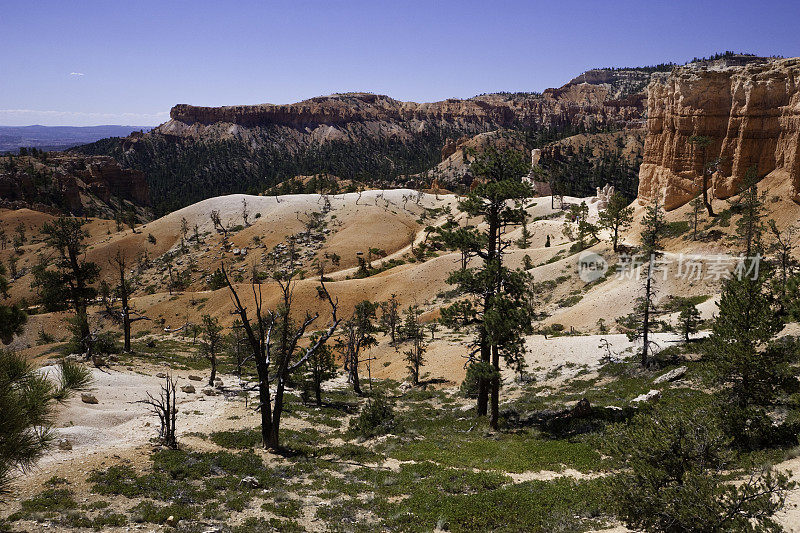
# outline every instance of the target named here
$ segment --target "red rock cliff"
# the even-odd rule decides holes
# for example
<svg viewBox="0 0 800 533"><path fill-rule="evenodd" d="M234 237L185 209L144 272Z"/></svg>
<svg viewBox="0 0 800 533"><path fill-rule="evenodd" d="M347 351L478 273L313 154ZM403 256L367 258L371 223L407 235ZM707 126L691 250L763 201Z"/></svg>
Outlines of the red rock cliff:
<svg viewBox="0 0 800 533"><path fill-rule="evenodd" d="M325 138L331 138L330 129L344 131L357 122L371 124L368 134L377 136L398 134L398 126L412 135L432 124L465 127L482 131L518 125L585 124L624 124L640 120L644 109L644 93L626 94L604 78L595 80L596 84L577 79L558 89L548 89L541 94L531 93L510 94L506 93L483 95L468 99L451 99L430 103L402 102L383 95L352 93L318 97L292 104L282 105L265 104L217 107L203 107L181 104L172 107L169 120L151 133L186 137L211 136L246 136L249 129L270 127L293 128L306 135L319 130L327 131Z"/></svg>
<svg viewBox="0 0 800 533"><path fill-rule="evenodd" d="M692 135L708 136L711 140L706 156L708 161L719 160L710 185L714 197L723 199L735 195L748 170L754 167L759 178L771 173L777 173L792 184L792 199L800 204L800 58L786 59L765 59L738 66L718 65L691 65L674 69L672 74L655 75L647 91L647 126L643 162L640 169L639 200L650 200L660 195L667 210L675 209L691 200L700 188L703 152L688 142Z"/></svg>

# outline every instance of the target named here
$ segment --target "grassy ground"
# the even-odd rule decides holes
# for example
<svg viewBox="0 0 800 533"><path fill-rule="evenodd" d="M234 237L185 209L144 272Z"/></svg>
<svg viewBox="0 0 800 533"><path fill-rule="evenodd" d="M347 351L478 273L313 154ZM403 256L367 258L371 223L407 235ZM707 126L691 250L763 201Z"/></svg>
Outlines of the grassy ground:
<svg viewBox="0 0 800 533"><path fill-rule="evenodd" d="M325 391L323 407L303 404L297 393L289 392L281 438L285 453L275 455L262 450L257 412L231 416L234 428L185 435L179 450L153 449L143 463L112 462L78 480L50 479L36 496L20 502L0 526L0 530L24 530L46 524L59 530L121 530L138 524L182 531L215 530L239 533L274 531L535 531L586 531L612 524L607 486L622 466L605 454L605 434L613 424L622 423L634 412L629 400L656 388L665 398L694 384L702 368L689 361L687 375L679 382L654 385L652 380L677 364L654 371L641 370L634 360L608 362L599 372L588 372L560 383L557 389L537 382L507 384L502 412L503 429L495 432L474 415L474 401L463 398L457 389L410 388L394 381L374 382L371 398L356 397L347 387ZM191 348L180 341L149 342L143 338L136 340L137 354L125 363L168 361L182 368L205 370L207 363L193 356ZM393 406L396 420L390 433L364 439L351 424L362 407L380 397ZM592 404L589 415L543 422L548 413L563 413L585 397ZM775 449L741 461L781 461L788 451Z"/></svg>

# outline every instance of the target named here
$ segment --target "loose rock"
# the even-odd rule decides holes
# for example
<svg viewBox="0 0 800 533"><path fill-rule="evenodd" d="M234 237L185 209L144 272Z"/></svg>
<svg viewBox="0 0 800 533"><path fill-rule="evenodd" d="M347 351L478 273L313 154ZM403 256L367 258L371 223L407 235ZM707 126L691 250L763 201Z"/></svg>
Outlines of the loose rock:
<svg viewBox="0 0 800 533"><path fill-rule="evenodd" d="M682 366L669 371L662 375L657 377L653 380L653 384L660 384L668 382L674 381L682 377L688 370L686 366Z"/></svg>
<svg viewBox="0 0 800 533"><path fill-rule="evenodd" d="M655 400L659 399L661 395L661 391L654 389L646 393L636 397L630 402L633 404L644 403L648 403Z"/></svg>
<svg viewBox="0 0 800 533"><path fill-rule="evenodd" d="M83 403L90 404L98 404L99 402L95 396L91 394L87 393L82 393L81 395L81 399Z"/></svg>

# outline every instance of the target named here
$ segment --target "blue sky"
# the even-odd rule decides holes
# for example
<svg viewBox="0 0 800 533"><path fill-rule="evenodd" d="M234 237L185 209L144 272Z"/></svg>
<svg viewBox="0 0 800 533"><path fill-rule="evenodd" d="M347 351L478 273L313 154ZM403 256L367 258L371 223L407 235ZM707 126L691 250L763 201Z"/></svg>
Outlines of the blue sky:
<svg viewBox="0 0 800 533"><path fill-rule="evenodd" d="M559 86L586 69L595 67L644 65L668 61L681 62L728 49L768 55L800 56L800 1L622 1L372 2L277 2L78 1L2 1L0 11L0 125L82 125L105 124L154 125L165 121L173 104L220 105L293 102L318 95L349 91L367 91L386 94L402 100L431 101L498 91L530 91Z"/></svg>

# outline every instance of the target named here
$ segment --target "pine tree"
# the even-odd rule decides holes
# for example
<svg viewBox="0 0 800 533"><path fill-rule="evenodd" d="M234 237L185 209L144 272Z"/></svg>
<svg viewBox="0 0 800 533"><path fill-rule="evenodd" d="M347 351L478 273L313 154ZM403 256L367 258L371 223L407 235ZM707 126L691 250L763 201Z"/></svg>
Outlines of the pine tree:
<svg viewBox="0 0 800 533"><path fill-rule="evenodd" d="M88 305L97 293L92 286L99 274L99 269L95 263L87 261L84 254L86 247L84 240L89 236L83 228L84 221L71 218L62 217L52 222L44 223L41 229L46 245L56 255L52 259L54 269L49 269L49 260L43 256L33 271L34 279L32 286L38 289L40 298L46 309L59 310L68 302L74 308L76 315L74 319L77 346L87 357L91 357L92 339L88 318Z"/></svg>
<svg viewBox="0 0 800 533"><path fill-rule="evenodd" d="M779 298L779 302L781 313L788 307L792 306L793 300L787 297L789 290L789 282L794 276L794 272L797 266L797 262L794 258L794 250L796 247L797 227L791 227L783 231L780 230L774 220L770 220L768 223L769 230L773 237L773 241L770 247L770 251L776 255L777 267L779 271L778 279L774 282L777 286L776 288Z"/></svg>
<svg viewBox="0 0 800 533"><path fill-rule="evenodd" d="M686 299L680 303L679 307L680 311L678 321L686 342L689 342L691 334L697 333L699 327L701 322L700 314L695 305L690 300Z"/></svg>
<svg viewBox="0 0 800 533"><path fill-rule="evenodd" d="M2 430L0 434L0 495L8 491L11 478L15 471L26 472L54 441L52 429L56 405L65 400L75 391L86 390L91 383L91 372L83 366L66 361L59 363L58 381L54 381L46 374L33 367L28 358L13 352L0 350L0 412L2 416Z"/></svg>
<svg viewBox="0 0 800 533"><path fill-rule="evenodd" d="M718 410L691 396L684 395L669 401L658 402L652 410L638 414L630 422L611 430L609 452L627 467L610 481L609 503L623 522L633 529L663 533L682 532L714 533L723 532L767 532L782 530L772 517L784 506L788 490L794 487L786 474L759 467L752 468L743 482L734 484L725 477L735 457L729 446L729 440L719 422Z"/></svg>
<svg viewBox="0 0 800 533"><path fill-rule="evenodd" d="M307 394L313 391L315 403L318 407L322 406L322 383L335 377L337 368L333 352L327 344L321 344L319 349L314 352L308 359L304 369L303 382L303 391ZM314 334L310 340L310 344L315 344L319 334Z"/></svg>
<svg viewBox="0 0 800 533"><path fill-rule="evenodd" d="M491 404L490 424L493 429L499 426L500 359L518 370L524 365L525 346L523 336L532 332L532 318L528 303L531 297L530 276L523 269L512 270L503 265L503 257L511 243L504 237L511 227L520 224L525 216L523 206L524 200L532 196L532 189L520 179L528 170L527 159L520 153L509 150L503 152L490 148L475 159L470 168L478 184L457 207L470 217L483 219L484 226L468 228L464 231L454 230L442 230L442 238L463 250L464 255L477 257L482 261L479 266L467 268L462 263L462 268L450 274L448 283L457 285L466 298L442 309L442 322L451 328L469 328L475 335L470 357L473 374L478 376L477 412L479 416L487 415Z"/></svg>
<svg viewBox="0 0 800 533"><path fill-rule="evenodd" d="M245 361L247 346L246 347L247 340L242 325L241 320L237 318L232 324L231 331L226 337L224 344L227 352L233 360L236 366L236 375L241 379L242 371L242 367ZM194 333L192 330L188 333ZM186 329L192 329L190 327Z"/></svg>
<svg viewBox="0 0 800 533"><path fill-rule="evenodd" d="M633 208L629 207L629 203L627 199L619 193L615 193L610 199L606 208L599 213L599 226L609 230L614 253L618 251L618 244L619 232L630 227L633 221Z"/></svg>
<svg viewBox="0 0 800 533"><path fill-rule="evenodd" d="M406 341L411 343L410 349L404 352L407 367L412 385L416 386L419 385L420 373L420 367L425 363L424 356L426 349L425 335L422 324L420 322L421 311L418 306L411 306L405 312L405 317L402 329L403 333L403 337Z"/></svg>
<svg viewBox="0 0 800 533"><path fill-rule="evenodd" d="M528 222L529 216L526 210L523 208L522 217L523 215L521 233L519 238L517 242L517 246L522 249L526 249L530 247L532 234L528 228Z"/></svg>
<svg viewBox="0 0 800 533"><path fill-rule="evenodd" d="M359 365L363 362L361 356L363 350L371 348L377 344L377 340L373 335L379 331L374 321L378 304L365 300L357 303L350 318L342 323L342 334L337 340L336 345L342 356L344 363L344 369L348 374L348 380L352 384L354 392L358 395L362 394L359 372Z"/></svg>
<svg viewBox="0 0 800 533"><path fill-rule="evenodd" d="M691 210L688 216L688 220L692 228L692 240L696 241L698 237L698 230L700 213L702 212L703 204L699 192L695 197L690 203Z"/></svg>
<svg viewBox="0 0 800 533"><path fill-rule="evenodd" d="M180 247L181 251L185 251L185 244L187 235L189 230L188 223L185 217L181 217L181 225L180 229L181 233L181 245Z"/></svg>
<svg viewBox="0 0 800 533"><path fill-rule="evenodd" d="M762 258L763 207L755 179L750 179L749 184L740 197L742 215L737 224L737 234L744 256L733 273L724 283L719 305L719 311L706 344L704 353L708 363L708 378L713 384L722 386L720 393L726 400L725 421L727 430L738 445L745 447L757 446L767 439L772 424L764 409L775 402L780 395L797 382L791 365L798 359L798 348L788 340L778 341L773 338L784 328L775 298L770 292L768 281L772 274L772 266Z"/></svg>
<svg viewBox="0 0 800 533"><path fill-rule="evenodd" d="M126 353L131 351L131 326L134 321L147 320L147 317L138 314L131 305L130 298L135 288L136 280L127 280L127 261L122 251L118 250L115 256L108 262L117 270L118 278L117 286L112 289L104 280L101 284L101 294L105 307L107 315L115 322L122 325L124 344L124 349ZM114 303L114 298L119 299L119 307Z"/></svg>
<svg viewBox="0 0 800 533"><path fill-rule="evenodd" d="M397 344L397 330L400 324L399 303L397 299L397 295L394 292L387 301L380 303L381 314L380 323L382 328L390 337L392 346Z"/></svg>
<svg viewBox="0 0 800 533"><path fill-rule="evenodd" d="M650 348L652 343L650 335L653 324L652 318L655 311L655 299L654 272L655 264L661 254L661 243L663 232L665 227L663 211L657 198L648 208L642 222L644 228L641 234L642 248L642 254L644 258L646 274L643 290L643 295L638 304L641 314L641 322L637 337L642 340L642 347L640 361L643 368L650 365Z"/></svg>
<svg viewBox="0 0 800 533"><path fill-rule="evenodd" d="M696 148L700 148L702 155L701 178L701 192L703 204L706 208L710 218L715 216L712 206L708 198L708 193L710 177L713 172L713 166L709 166L708 155L708 148L712 141L710 137L698 135L694 135L689 138L688 142Z"/></svg>
<svg viewBox="0 0 800 533"><path fill-rule="evenodd" d="M577 247L577 251L582 251L590 245L589 238L597 239L597 234L598 228L594 224L590 223L588 218L589 210L585 202L578 205L571 205L564 222L563 233L568 239L576 241Z"/></svg>
<svg viewBox="0 0 800 533"><path fill-rule="evenodd" d="M9 305L0 304L0 340L5 344L9 344L13 340L13 336L22 334L24 325L27 321L27 314L15 304ZM9 284L5 277L6 271L4 265L0 264L0 296L4 299L8 297L8 292Z"/></svg>

